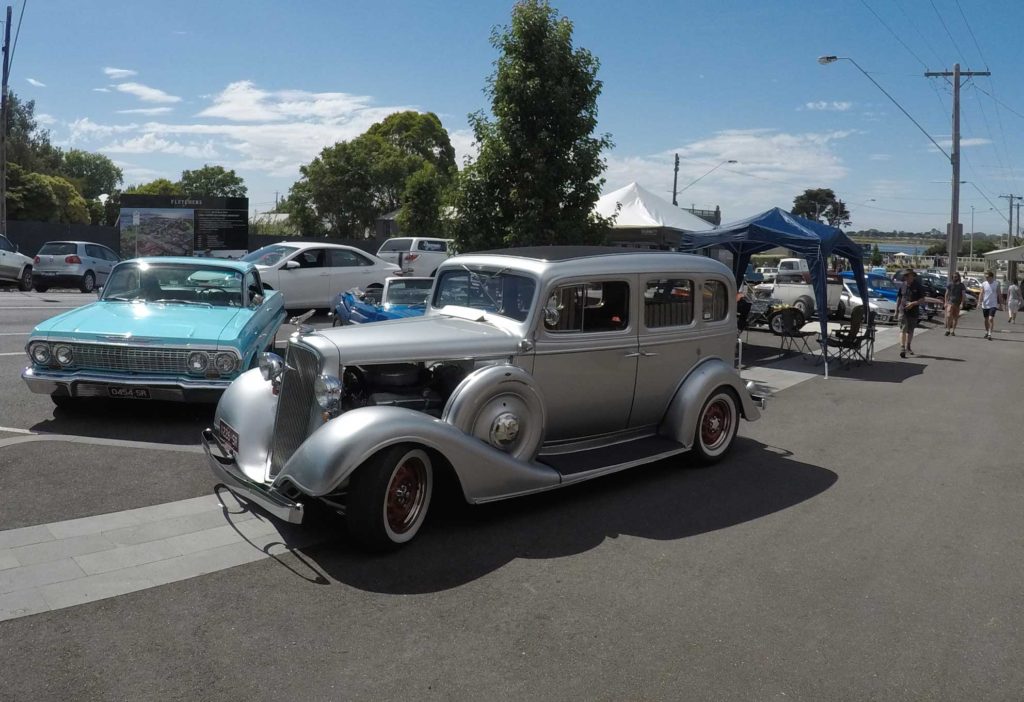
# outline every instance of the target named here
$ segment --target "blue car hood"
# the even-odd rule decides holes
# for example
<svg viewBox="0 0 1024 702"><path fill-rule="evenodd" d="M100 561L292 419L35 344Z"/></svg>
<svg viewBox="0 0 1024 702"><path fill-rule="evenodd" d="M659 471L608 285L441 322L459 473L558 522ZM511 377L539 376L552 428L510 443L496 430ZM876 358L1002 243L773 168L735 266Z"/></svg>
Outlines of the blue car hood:
<svg viewBox="0 0 1024 702"><path fill-rule="evenodd" d="M200 343L215 344L220 340L221 333L242 310L228 307L203 307L167 304L112 302L98 302L66 312L40 323L33 332L34 336L83 340L105 335L159 339L164 342Z"/></svg>

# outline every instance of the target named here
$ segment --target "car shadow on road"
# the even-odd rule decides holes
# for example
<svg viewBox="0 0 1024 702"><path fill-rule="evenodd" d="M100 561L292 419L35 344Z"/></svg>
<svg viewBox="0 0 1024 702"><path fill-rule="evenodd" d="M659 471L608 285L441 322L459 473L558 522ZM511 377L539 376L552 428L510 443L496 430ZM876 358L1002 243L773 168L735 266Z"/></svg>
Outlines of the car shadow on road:
<svg viewBox="0 0 1024 702"><path fill-rule="evenodd" d="M179 445L199 445L202 430L212 422L215 404L191 404L171 402L94 399L72 409L54 408L53 418L36 423L30 429L37 432L97 438L164 443Z"/></svg>
<svg viewBox="0 0 1024 702"><path fill-rule="evenodd" d="M395 553L374 556L361 553L348 541L341 518L317 515L307 527L333 535L312 548L300 548L303 562L336 581L370 592L412 594L440 591L470 583L519 558L548 559L583 553L621 535L667 541L692 537L764 517L810 499L830 488L839 478L831 470L793 460L788 452L740 437L726 462L710 468L697 470L685 455L561 490L482 506L468 506L457 499L433 505L425 527L415 540ZM290 529L282 532L287 545Z"/></svg>

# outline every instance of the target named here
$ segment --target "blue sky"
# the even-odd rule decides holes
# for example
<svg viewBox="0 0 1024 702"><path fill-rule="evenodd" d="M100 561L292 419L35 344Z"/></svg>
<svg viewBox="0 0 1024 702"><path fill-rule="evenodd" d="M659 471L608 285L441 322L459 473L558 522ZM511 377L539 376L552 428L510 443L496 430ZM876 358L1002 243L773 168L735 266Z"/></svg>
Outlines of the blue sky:
<svg viewBox="0 0 1024 702"><path fill-rule="evenodd" d="M977 78L962 91L962 219L968 232L973 204L977 231L1006 231L1006 193L1024 194L1024 97L1022 90L1024 3L998 0L981 4L964 0L788 0L689 2L562 0L553 4L575 23L575 41L599 57L604 88L599 104L599 130L611 134L616 146L608 155L607 191L635 180L670 199L673 153L681 155L681 187L728 159L734 159L680 195L681 205L721 206L727 220L783 205L807 187L832 187L849 205L856 228L943 229L949 217L949 162L849 61L822 66L815 59L824 53L851 57L880 83L948 151L952 86L922 73L953 67L992 70L992 78ZM124 169L127 184L180 175L182 169L217 163L237 170L249 185L251 208L264 212L298 177L298 167L334 141L352 138L394 110L413 108L439 114L462 160L474 152L466 114L488 106L483 89L496 55L489 43L491 27L508 22L511 1L269 2L261 0L198 2L28 0L12 67L11 88L25 99L35 99L37 113L59 145L104 152Z"/></svg>

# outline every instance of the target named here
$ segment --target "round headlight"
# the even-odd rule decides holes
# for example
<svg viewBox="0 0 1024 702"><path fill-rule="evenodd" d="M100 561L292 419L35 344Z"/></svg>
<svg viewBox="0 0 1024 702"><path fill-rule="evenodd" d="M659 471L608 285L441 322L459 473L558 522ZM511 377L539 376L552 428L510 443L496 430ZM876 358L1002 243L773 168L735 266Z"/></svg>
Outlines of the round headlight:
<svg viewBox="0 0 1024 702"><path fill-rule="evenodd" d="M209 363L209 358L207 353L200 351L194 351L189 354L187 361L188 368L192 372L201 372L205 371Z"/></svg>
<svg viewBox="0 0 1024 702"><path fill-rule="evenodd" d="M60 345L55 347L53 354L60 365L65 366L70 365L73 361L73 350L68 346L64 345Z"/></svg>
<svg viewBox="0 0 1024 702"><path fill-rule="evenodd" d="M262 375L265 380L275 380L283 373L284 367L284 359L280 356L271 352L265 352L260 354L259 361L259 367Z"/></svg>
<svg viewBox="0 0 1024 702"><path fill-rule="evenodd" d="M320 407L328 412L336 411L340 404L343 386L341 380L334 376L324 373L319 375L314 384L314 392L315 398Z"/></svg>
<svg viewBox="0 0 1024 702"><path fill-rule="evenodd" d="M228 374L233 372L237 366L237 358L233 353L221 352L216 355L215 362L215 366L218 372L222 374Z"/></svg>
<svg viewBox="0 0 1024 702"><path fill-rule="evenodd" d="M35 343L29 346L29 353L33 361L40 365L44 365L50 362L51 358L51 352L47 343Z"/></svg>

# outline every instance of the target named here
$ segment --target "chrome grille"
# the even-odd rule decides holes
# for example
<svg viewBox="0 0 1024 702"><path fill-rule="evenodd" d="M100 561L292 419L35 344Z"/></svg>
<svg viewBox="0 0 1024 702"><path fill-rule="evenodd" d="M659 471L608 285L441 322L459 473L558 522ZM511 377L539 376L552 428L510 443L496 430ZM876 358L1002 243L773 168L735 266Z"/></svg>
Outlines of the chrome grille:
<svg viewBox="0 0 1024 702"><path fill-rule="evenodd" d="M279 395L275 420L270 470L271 476L275 476L306 438L312 417L315 410L314 383L320 372L320 360L318 354L310 349L293 344L289 344L286 357L286 363Z"/></svg>
<svg viewBox="0 0 1024 702"><path fill-rule="evenodd" d="M67 345L71 347L74 355L74 368L136 372L150 372L184 374L188 373L187 359L190 351L185 349L148 348L105 344L88 344L72 343Z"/></svg>

